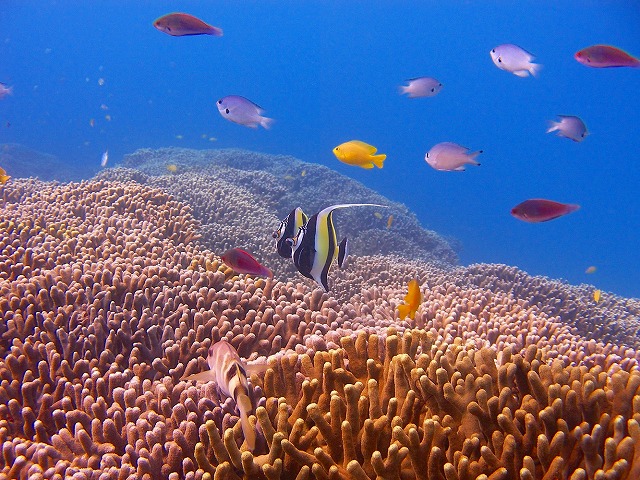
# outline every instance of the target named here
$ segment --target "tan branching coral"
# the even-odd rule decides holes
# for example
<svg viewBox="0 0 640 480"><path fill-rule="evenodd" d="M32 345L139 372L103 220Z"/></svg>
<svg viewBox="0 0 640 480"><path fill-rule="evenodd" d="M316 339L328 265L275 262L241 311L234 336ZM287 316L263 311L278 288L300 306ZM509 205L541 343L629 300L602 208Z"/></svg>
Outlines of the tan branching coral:
<svg viewBox="0 0 640 480"><path fill-rule="evenodd" d="M0 387L0 478L116 478L121 479L294 478L440 478L456 480L494 478L635 478L640 470L640 409L638 353L631 348L585 339L540 306L501 291L463 283L440 268L378 257L356 258L349 273L342 274L344 301L304 284L237 276L211 252L194 244L199 228L189 208L161 190L130 182L96 181L64 185L27 180L8 183L2 190L0 256ZM244 451L235 405L212 385L182 381L184 376L207 369L205 355L211 343L227 338L243 358L268 357L268 372L251 380L255 413L249 418L259 432L255 451ZM396 311L409 278L418 277L425 297L414 322L398 321Z"/></svg>

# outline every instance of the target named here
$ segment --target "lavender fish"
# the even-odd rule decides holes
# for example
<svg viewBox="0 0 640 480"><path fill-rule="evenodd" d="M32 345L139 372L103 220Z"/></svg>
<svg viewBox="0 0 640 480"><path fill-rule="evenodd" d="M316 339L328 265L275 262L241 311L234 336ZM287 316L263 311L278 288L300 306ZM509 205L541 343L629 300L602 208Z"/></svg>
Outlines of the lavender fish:
<svg viewBox="0 0 640 480"><path fill-rule="evenodd" d="M226 119L232 122L252 128L257 128L260 124L264 129L269 129L274 120L260 115L265 112L262 108L244 97L236 95L231 95L222 98L217 101L217 107L221 115Z"/></svg>
<svg viewBox="0 0 640 480"><path fill-rule="evenodd" d="M437 95L441 90L443 86L437 79L429 77L420 77L407 80L408 85L404 86L400 86L400 94L407 94L409 98L430 97Z"/></svg>
<svg viewBox="0 0 640 480"><path fill-rule="evenodd" d="M471 153L468 153L469 149L460 145L450 142L442 142L432 147L425 156L425 161L434 169L442 171L465 171L465 164L476 165L481 165L476 160L477 156L482 153L482 150Z"/></svg>
<svg viewBox="0 0 640 480"><path fill-rule="evenodd" d="M580 118L576 116L572 116L558 115L560 122L549 121L549 127L546 132L549 133L556 131L558 136L568 138L576 142L581 142L588 134L586 126Z"/></svg>
<svg viewBox="0 0 640 480"><path fill-rule="evenodd" d="M504 44L496 47L490 51L490 55L495 65L501 69L512 73L520 77L526 77L529 75L536 77L543 65L532 63L534 56L515 44Z"/></svg>

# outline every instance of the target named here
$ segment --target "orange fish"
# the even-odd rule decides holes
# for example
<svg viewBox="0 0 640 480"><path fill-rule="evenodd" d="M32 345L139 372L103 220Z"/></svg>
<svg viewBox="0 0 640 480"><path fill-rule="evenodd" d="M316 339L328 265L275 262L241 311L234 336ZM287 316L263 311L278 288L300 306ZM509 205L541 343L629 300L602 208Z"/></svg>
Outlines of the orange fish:
<svg viewBox="0 0 640 480"><path fill-rule="evenodd" d="M212 26L189 14L183 13L170 13L155 20L153 24L156 29L173 36L204 35L223 36L222 29Z"/></svg>
<svg viewBox="0 0 640 480"><path fill-rule="evenodd" d="M410 319L414 319L417 311L422 301L422 295L417 280L413 279L408 284L408 292L404 299L405 303L398 306L398 315L400 320L404 320L408 315Z"/></svg>
<svg viewBox="0 0 640 480"><path fill-rule="evenodd" d="M0 184L4 185L11 177L12 176L6 175L6 174L5 170L0 167Z"/></svg>

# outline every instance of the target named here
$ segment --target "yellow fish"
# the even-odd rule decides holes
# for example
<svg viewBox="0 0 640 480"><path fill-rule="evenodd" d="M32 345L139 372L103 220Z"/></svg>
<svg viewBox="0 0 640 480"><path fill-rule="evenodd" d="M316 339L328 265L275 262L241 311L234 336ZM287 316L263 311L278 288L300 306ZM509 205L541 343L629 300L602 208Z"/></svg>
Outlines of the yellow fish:
<svg viewBox="0 0 640 480"><path fill-rule="evenodd" d="M596 303L597 303L600 301L601 295L601 290L598 289L593 292L593 298Z"/></svg>
<svg viewBox="0 0 640 480"><path fill-rule="evenodd" d="M177 165L173 164L170 164L166 167L168 171L172 173L176 173L178 169Z"/></svg>
<svg viewBox="0 0 640 480"><path fill-rule="evenodd" d="M6 175L6 171L0 167L0 184L4 185L11 177L12 176Z"/></svg>
<svg viewBox="0 0 640 480"><path fill-rule="evenodd" d="M596 272L597 268L594 266L589 266L585 271L586 274L591 274Z"/></svg>
<svg viewBox="0 0 640 480"><path fill-rule="evenodd" d="M334 155L342 162L349 165L358 166L367 169L372 169L375 165L379 168L383 168L383 163L386 158L386 154L374 155L377 151L377 148L364 142L356 140L352 140L335 147L333 150Z"/></svg>
<svg viewBox="0 0 640 480"><path fill-rule="evenodd" d="M422 300L422 295L417 280L413 279L408 284L408 292L404 299L405 303L398 306L398 315L400 320L404 320L408 315L410 319L414 319L416 313Z"/></svg>
<svg viewBox="0 0 640 480"><path fill-rule="evenodd" d="M389 215L387 222L387 229L390 229L394 219L393 215Z"/></svg>

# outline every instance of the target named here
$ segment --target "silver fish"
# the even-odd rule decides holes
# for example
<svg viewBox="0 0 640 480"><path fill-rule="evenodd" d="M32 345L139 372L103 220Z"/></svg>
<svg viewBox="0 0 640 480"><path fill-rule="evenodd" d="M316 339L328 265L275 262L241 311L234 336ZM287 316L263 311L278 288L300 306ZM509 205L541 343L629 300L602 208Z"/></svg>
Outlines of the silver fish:
<svg viewBox="0 0 640 480"><path fill-rule="evenodd" d="M437 79L430 77L420 77L407 80L408 85L404 86L400 86L400 94L407 94L409 98L430 97L437 95L444 86Z"/></svg>
<svg viewBox="0 0 640 480"><path fill-rule="evenodd" d="M260 115L265 112L262 108L244 97L236 95L231 95L219 99L216 104L221 115L226 119L232 122L252 128L257 128L260 124L264 129L269 129L275 120Z"/></svg>
<svg viewBox="0 0 640 480"><path fill-rule="evenodd" d="M535 57L531 54L515 44L504 44L496 47L490 51L490 55L495 65L501 69L512 73L520 77L526 77L530 75L536 77L543 66L532 62Z"/></svg>
<svg viewBox="0 0 640 480"><path fill-rule="evenodd" d="M558 115L560 122L549 121L549 127L546 132L549 133L556 131L558 136L568 138L576 142L581 142L588 134L586 126L582 120L578 116L562 115Z"/></svg>
<svg viewBox="0 0 640 480"><path fill-rule="evenodd" d="M471 153L467 153L469 149L460 145L450 142L442 142L432 147L425 156L425 161L434 169L442 171L465 171L465 164L475 165L479 166L481 164L476 161L476 158L483 150Z"/></svg>

